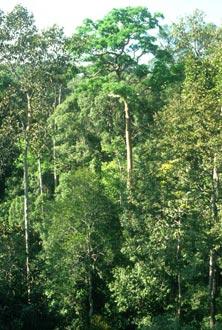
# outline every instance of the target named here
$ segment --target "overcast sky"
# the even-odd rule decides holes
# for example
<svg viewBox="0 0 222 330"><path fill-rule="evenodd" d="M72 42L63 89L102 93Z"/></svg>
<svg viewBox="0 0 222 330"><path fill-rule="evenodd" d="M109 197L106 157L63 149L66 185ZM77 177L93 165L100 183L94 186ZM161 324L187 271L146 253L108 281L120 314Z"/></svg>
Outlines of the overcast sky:
<svg viewBox="0 0 222 330"><path fill-rule="evenodd" d="M206 16L206 20L214 23L218 25L222 25L222 0L0 0L0 9L6 12L11 11L16 4L19 3L26 7L29 11L33 13L38 27L42 29L52 25L57 24L65 29L66 35L71 35L75 30L76 26L80 25L85 18L97 19L101 18L109 12L113 8L117 8L129 6L146 6L151 13L160 12L164 14L165 18L164 23L169 23L177 20L178 17L193 13L197 8L205 12Z"/></svg>

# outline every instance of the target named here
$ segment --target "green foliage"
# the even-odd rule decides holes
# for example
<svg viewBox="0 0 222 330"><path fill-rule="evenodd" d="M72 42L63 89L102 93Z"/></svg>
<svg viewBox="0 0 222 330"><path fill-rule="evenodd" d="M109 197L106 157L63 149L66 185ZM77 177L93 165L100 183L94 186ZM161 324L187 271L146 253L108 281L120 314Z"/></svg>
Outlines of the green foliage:
<svg viewBox="0 0 222 330"><path fill-rule="evenodd" d="M45 251L47 262L50 272L48 275L49 280L48 284L49 288L48 290L50 297L57 297L57 302L63 305L65 315L74 309L78 322L85 324L87 323L88 294L90 287L89 276L93 276L92 298L97 305L96 295L102 289L98 287L101 280L106 287L106 281L109 276L109 272L113 264L118 247L119 226L111 202L106 198L100 185L98 178L92 171L82 169L77 171L64 174L60 179L60 184L58 188L56 200L53 204L52 214L48 226L47 239L45 243Z"/></svg>
<svg viewBox="0 0 222 330"><path fill-rule="evenodd" d="M114 9L106 16L101 20L94 22L90 20L85 20L82 26L77 29L77 33L73 35L70 44L70 48L76 57L80 59L80 64L87 62L87 71L84 67L80 67L87 76L96 77L97 80L108 75L119 82L124 79L131 79L130 75L137 72L137 77L142 78L148 72L142 60L150 53L155 53L157 47L155 44L155 38L152 34L148 34L148 32L158 27L158 19L162 16L159 14L152 16L146 8L140 7L128 7L121 9Z"/></svg>
<svg viewBox="0 0 222 330"><path fill-rule="evenodd" d="M187 54L192 53L195 57L199 58L203 58L211 52L212 45L217 42L216 25L211 23L206 23L204 19L205 15L203 12L198 9L194 11L193 15L189 15L180 19L177 23L172 24L172 35L175 40L175 51L181 56L186 57Z"/></svg>
<svg viewBox="0 0 222 330"><path fill-rule="evenodd" d="M130 54L136 54L138 51L141 56L141 50L146 49L146 52L153 51L155 47L152 42L154 41L154 37L147 35L147 30L154 29L158 26L158 18L162 17L162 14L157 14L152 17L148 10L144 7L128 7L121 9L114 9L106 16L101 20L94 22L88 19L84 21L84 24L78 28L78 32L73 36L72 41L73 46L72 48L76 54L83 53L87 54L92 48L96 51L107 50L105 56L112 58L111 51L121 53L121 49L126 49L126 55L120 56L120 60L124 58L131 63Z"/></svg>
<svg viewBox="0 0 222 330"><path fill-rule="evenodd" d="M220 329L222 301L221 278L222 263L221 252L222 227L221 186L222 161L221 152L222 53L221 42L221 29L205 22L203 13L198 10L169 27L159 27L160 14L152 14L144 7L114 9L103 18L96 21L86 19L69 40L57 25L40 32L36 28L33 15L19 4L9 13L0 12L0 32L2 44L0 51L0 294L0 329L37 330L127 330L131 329L144 330L172 329L177 330ZM129 142L127 134L130 138L133 163L130 186L126 187L127 170L126 165ZM27 301L27 253L30 265L30 301ZM28 220L29 252L26 248L24 217L28 214Z"/></svg>

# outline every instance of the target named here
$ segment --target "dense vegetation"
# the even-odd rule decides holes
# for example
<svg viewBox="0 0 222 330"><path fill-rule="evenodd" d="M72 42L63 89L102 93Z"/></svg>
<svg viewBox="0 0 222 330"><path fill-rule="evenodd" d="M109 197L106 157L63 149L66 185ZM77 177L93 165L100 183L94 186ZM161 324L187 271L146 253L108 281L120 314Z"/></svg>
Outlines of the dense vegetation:
<svg viewBox="0 0 222 330"><path fill-rule="evenodd" d="M86 19L70 38L65 36L62 29L56 25L42 32L36 28L33 15L19 4L11 13L0 12L0 230L0 330L193 330L222 329L222 190L220 182L222 174L222 29L205 21L204 14L198 10L170 26L161 26L162 14L150 14L146 7L115 9L98 22Z"/></svg>

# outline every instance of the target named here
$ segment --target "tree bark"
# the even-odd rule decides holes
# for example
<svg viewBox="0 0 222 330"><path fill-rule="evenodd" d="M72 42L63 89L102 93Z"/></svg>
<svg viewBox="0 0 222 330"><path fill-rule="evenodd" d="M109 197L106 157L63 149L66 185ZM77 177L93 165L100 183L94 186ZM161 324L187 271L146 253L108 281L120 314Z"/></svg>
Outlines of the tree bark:
<svg viewBox="0 0 222 330"><path fill-rule="evenodd" d="M129 107L127 102L124 98L123 101L124 101L125 119L125 138L126 142L127 160L127 188L130 189L131 189L131 179L133 166L132 153L131 133L131 121Z"/></svg>
<svg viewBox="0 0 222 330"><path fill-rule="evenodd" d="M28 169L28 164L27 159L28 153L29 139L29 135L31 123L32 116L31 97L29 93L27 91L26 95L27 101L27 111L26 126L25 123L23 127L24 129L24 145L23 162L24 184L24 215L25 237L25 242L26 264L26 271L27 293L27 300L29 304L31 301L31 289L30 278L31 280L30 273L30 254L29 233L29 211L28 196L29 190Z"/></svg>
<svg viewBox="0 0 222 330"><path fill-rule="evenodd" d="M29 254L30 256L29 249L29 215L28 196L28 185L29 187L28 178L28 167L27 163L28 143L26 139L25 142L23 158L24 164L23 162L24 180L24 214L25 234L25 242L26 262L26 271L27 291L27 299L29 304L30 302L31 287L30 284L30 261Z"/></svg>
<svg viewBox="0 0 222 330"><path fill-rule="evenodd" d="M215 297L216 289L215 270L215 254L213 250L210 250L209 263L209 287L210 305L210 329L213 329L215 325L216 306Z"/></svg>
<svg viewBox="0 0 222 330"><path fill-rule="evenodd" d="M209 257L209 289L210 311L210 329L213 329L215 325L216 305L216 277L215 252L213 248L213 246L210 250ZM217 203L218 183L218 178L216 164L216 158L215 156L213 161L212 180L212 189L211 198L212 218L212 222L211 226L212 226L216 223L218 215Z"/></svg>
<svg viewBox="0 0 222 330"><path fill-rule="evenodd" d="M132 185L131 178L132 180L133 161L132 151L131 132L131 119L129 107L128 103L125 98L120 95L116 94L109 94L109 96L123 100L124 104L125 120L125 138L126 150L126 154L127 182L127 189L130 190L131 190Z"/></svg>
<svg viewBox="0 0 222 330"><path fill-rule="evenodd" d="M56 142L54 136L53 138L53 142L52 140L53 144L53 168L54 184L54 190L55 190L58 184L57 166L56 161ZM55 129L54 127L53 130Z"/></svg>
<svg viewBox="0 0 222 330"><path fill-rule="evenodd" d="M178 293L178 300L177 313L178 321L180 321L181 315L181 309L182 297L181 280L181 267L180 262L181 256L181 238L180 234L181 228L181 220L179 217L178 223L178 227L177 244L177 255L178 271L177 275Z"/></svg>
<svg viewBox="0 0 222 330"><path fill-rule="evenodd" d="M55 190L58 184L57 166L56 161L56 141L54 135L52 140L53 144L53 167L54 185L54 190ZM53 110L55 113L56 106L61 104L62 92L62 85L59 86L58 97L58 102L57 99L57 95L56 88L55 86L54 93L54 97ZM56 129L56 125L57 124L53 123L53 133Z"/></svg>
<svg viewBox="0 0 222 330"><path fill-rule="evenodd" d="M88 296L89 310L88 314L89 326L91 325L91 322L94 310L93 293L93 283L92 278L93 260L92 255L91 236L91 231L90 224L88 224L88 235L87 239L88 251L87 250L88 256Z"/></svg>

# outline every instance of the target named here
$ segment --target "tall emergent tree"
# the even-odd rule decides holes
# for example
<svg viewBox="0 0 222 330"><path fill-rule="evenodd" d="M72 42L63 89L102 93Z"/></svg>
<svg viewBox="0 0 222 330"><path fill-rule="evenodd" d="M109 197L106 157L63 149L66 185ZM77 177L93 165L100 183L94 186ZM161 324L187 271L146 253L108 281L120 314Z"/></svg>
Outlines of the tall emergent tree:
<svg viewBox="0 0 222 330"><path fill-rule="evenodd" d="M49 114L54 110L56 82L61 84L61 78L67 65L67 58L65 54L65 38L62 30L54 27L40 34L35 25L33 15L25 8L18 4L11 13L5 14L2 13L0 29L2 44L1 42L0 57L2 62L13 82L7 89L8 93L5 99L9 99L10 115L10 119L9 124L14 125L19 141L18 145L23 155L24 212L25 234L26 266L27 288L27 298L30 303L31 296L30 250L30 241L29 236L30 232L29 183L29 163L28 159L31 150L37 156L39 163L39 171L41 175L40 153L46 142L46 132L47 126L46 124ZM5 121L9 116L5 116ZM9 130L13 128L10 126Z"/></svg>
<svg viewBox="0 0 222 330"><path fill-rule="evenodd" d="M218 31L211 25L209 26L195 19L194 24L185 28L198 40L198 35L204 35L198 54L193 49L193 39L189 40L185 30L182 36L189 41L191 46L183 49L186 53L186 60L177 54L177 61L183 59L185 66L185 80L177 91L172 94L166 106L157 112L150 136L143 148L144 152L140 160L141 168L137 178L136 187L137 194L133 197L134 209L131 210L131 216L124 219L125 227L123 252L129 259L128 267L117 267L115 275L116 280L111 286L120 311L131 315L132 321L138 328L157 329L193 329L209 327L212 329L220 325L220 294L219 290L221 267L219 254L221 235L220 201L221 145L221 83L220 66L217 61L221 46L215 42L219 36ZM207 38L208 27L213 39ZM213 56L217 44L219 49L217 55Z"/></svg>
<svg viewBox="0 0 222 330"><path fill-rule="evenodd" d="M16 88L14 91L18 97L15 106L17 109L15 115L18 119L18 126L20 126L23 137L23 158L24 180L24 210L25 232L26 260L27 292L27 298L30 302L30 275L29 252L29 224L28 201L28 174L27 157L28 151L30 130L33 114L31 100L32 94L31 86L29 86L30 80L30 69L33 69L36 54L33 48L33 42L36 38L37 29L34 24L34 18L26 9L18 5L12 12L6 15L2 15L1 24L2 47L0 56L2 61L14 77L16 84ZM26 71L23 70L26 66Z"/></svg>
<svg viewBox="0 0 222 330"><path fill-rule="evenodd" d="M78 28L71 41L70 47L76 59L79 63L79 71L83 74L81 91L91 90L91 94L94 94L94 99L99 95L108 98L114 98L118 101L114 101L115 107L119 107L118 102L123 105L125 121L125 132L120 135L124 136L126 151L126 160L127 186L131 187L131 180L133 164L133 146L134 132L132 126L133 121L136 117L136 109L141 100L145 88L142 83L148 72L147 57L154 54L157 48L155 44L155 37L150 33L159 27L158 20L163 15L159 14L151 15L147 8L139 7L132 8L128 7L121 9L114 9L106 16L102 19L94 22L88 19L84 21L83 25ZM103 117L108 115L103 110ZM93 110L96 114L96 105ZM113 114L116 112L114 107Z"/></svg>

